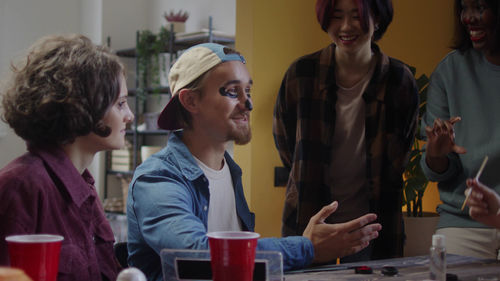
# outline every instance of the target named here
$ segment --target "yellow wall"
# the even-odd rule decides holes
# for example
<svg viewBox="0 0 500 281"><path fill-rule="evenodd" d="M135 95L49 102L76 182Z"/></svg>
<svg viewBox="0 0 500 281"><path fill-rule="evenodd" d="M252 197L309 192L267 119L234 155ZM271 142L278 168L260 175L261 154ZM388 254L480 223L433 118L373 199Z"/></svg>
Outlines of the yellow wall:
<svg viewBox="0 0 500 281"><path fill-rule="evenodd" d="M315 51L329 44L330 40L316 22L314 10L315 0L237 0L236 48L247 58L249 70L254 80L253 94L254 108L251 119L253 134L252 142L245 146L235 146L235 158L243 170L243 184L250 207L256 214L256 231L265 237L280 235L281 218L285 189L273 187L274 167L282 165L275 147L272 135L272 120L273 108L279 86L284 73L292 61L302 55ZM452 0L420 0L416 1L394 0L395 18L380 45L385 53L417 67L417 72L430 74L438 62L447 53L452 31ZM426 210L434 210L438 200L435 188L430 188L425 197Z"/></svg>

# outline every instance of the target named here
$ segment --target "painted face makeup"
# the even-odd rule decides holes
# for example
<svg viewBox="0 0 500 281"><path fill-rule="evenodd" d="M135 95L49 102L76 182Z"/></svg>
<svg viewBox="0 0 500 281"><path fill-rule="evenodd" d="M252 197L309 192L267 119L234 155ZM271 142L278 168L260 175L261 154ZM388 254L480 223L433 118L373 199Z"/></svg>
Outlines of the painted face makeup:
<svg viewBox="0 0 500 281"><path fill-rule="evenodd" d="M495 21L493 12L484 0L462 0L462 9L460 17L462 23L468 32L472 44L475 49L483 51L490 51L493 40L493 32Z"/></svg>
<svg viewBox="0 0 500 281"><path fill-rule="evenodd" d="M209 72L203 87L204 94L200 96L200 106L195 114L193 114L193 122L200 131L206 133L207 137L217 142L221 142L233 141L237 144L244 144L249 142L251 138L250 119L250 109L253 107L251 97L251 91L253 83L249 73L244 64L239 61L227 61L215 67Z"/></svg>
<svg viewBox="0 0 500 281"><path fill-rule="evenodd" d="M238 92L236 88L230 89L226 89L225 87L221 87L219 90L219 93L223 96L235 99L239 98L238 97ZM245 102L245 106L250 112L253 108L253 105L250 99L250 95L249 92L246 94L247 98Z"/></svg>

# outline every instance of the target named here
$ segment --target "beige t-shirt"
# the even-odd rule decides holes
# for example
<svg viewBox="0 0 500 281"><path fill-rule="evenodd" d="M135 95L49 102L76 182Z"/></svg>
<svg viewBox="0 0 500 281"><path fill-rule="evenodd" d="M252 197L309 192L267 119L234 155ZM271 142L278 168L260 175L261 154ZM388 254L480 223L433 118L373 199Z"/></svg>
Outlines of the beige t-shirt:
<svg viewBox="0 0 500 281"><path fill-rule="evenodd" d="M362 97L372 75L375 67L373 65L370 70L357 84L350 88L344 88L339 85L337 93L335 130L333 138L332 151L331 172L326 175L328 184L331 188L332 199L339 201L339 208L327 221L331 223L344 222L356 218L369 212L369 191L366 183L366 154L365 131L365 102Z"/></svg>

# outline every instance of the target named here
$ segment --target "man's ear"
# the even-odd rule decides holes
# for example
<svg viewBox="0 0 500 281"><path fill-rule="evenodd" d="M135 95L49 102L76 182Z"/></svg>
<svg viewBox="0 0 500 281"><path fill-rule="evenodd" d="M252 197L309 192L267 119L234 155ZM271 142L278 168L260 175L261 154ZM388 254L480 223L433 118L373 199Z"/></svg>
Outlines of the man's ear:
<svg viewBox="0 0 500 281"><path fill-rule="evenodd" d="M199 95L196 92L189 89L181 89L179 92L179 98L178 96L179 101L186 110L191 113L196 113L198 110L198 103L199 105L198 99Z"/></svg>

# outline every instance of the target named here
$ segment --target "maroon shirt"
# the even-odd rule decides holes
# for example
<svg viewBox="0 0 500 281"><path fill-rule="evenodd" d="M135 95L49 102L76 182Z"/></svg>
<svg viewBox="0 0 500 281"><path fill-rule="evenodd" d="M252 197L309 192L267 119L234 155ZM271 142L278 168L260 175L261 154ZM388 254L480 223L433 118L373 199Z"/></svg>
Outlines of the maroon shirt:
<svg viewBox="0 0 500 281"><path fill-rule="evenodd" d="M9 261L5 237L9 235L38 233L63 235L64 239L61 248L58 281L77 281L116 280L118 270L113 251L114 237L94 187L94 181L87 169L81 176L66 155L60 148L42 149L29 148L29 152L14 160L0 171L0 265L8 265Z"/></svg>

